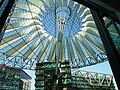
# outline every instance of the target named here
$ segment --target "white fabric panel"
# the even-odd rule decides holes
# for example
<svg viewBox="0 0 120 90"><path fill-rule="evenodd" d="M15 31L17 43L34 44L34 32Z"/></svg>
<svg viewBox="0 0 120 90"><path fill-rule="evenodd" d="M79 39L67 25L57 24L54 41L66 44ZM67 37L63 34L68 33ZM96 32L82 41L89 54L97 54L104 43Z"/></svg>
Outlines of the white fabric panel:
<svg viewBox="0 0 120 90"><path fill-rule="evenodd" d="M85 27L80 30L82 30L80 33L79 31L79 35L82 31L89 33L94 35L98 37L100 37L99 33L98 32L98 31L93 28L89 27Z"/></svg>
<svg viewBox="0 0 120 90"><path fill-rule="evenodd" d="M46 37L43 35L42 35L37 42L33 43L35 44L22 56L28 57L31 53L34 54L34 53L31 52L36 52L34 51L36 47L42 43L42 42Z"/></svg>
<svg viewBox="0 0 120 90"><path fill-rule="evenodd" d="M51 1L47 0L43 0L46 4L49 8L50 7L49 2Z"/></svg>
<svg viewBox="0 0 120 90"><path fill-rule="evenodd" d="M4 38L4 42L3 39L0 44L1 45L6 44L4 43L8 42L12 41L13 44L14 39L21 38L19 37L21 36L17 33L15 34L14 34L8 37ZM26 35L22 35L21 37L24 37Z"/></svg>
<svg viewBox="0 0 120 90"><path fill-rule="evenodd" d="M8 42L7 42L3 40L2 39L2 43L3 43L5 44L0 44L0 49L1 49L13 43L14 42L15 42L21 38L22 37L17 37L19 38L16 38L12 40L11 40Z"/></svg>
<svg viewBox="0 0 120 90"><path fill-rule="evenodd" d="M95 22L93 21L87 21L81 26L87 27L91 27L96 28Z"/></svg>
<svg viewBox="0 0 120 90"><path fill-rule="evenodd" d="M28 4L26 4L18 2L16 5L16 8L21 8L19 9L27 10L29 13L29 11L33 13L39 14L41 12L39 8L35 6L31 5L28 6ZM35 1L37 0L33 0Z"/></svg>
<svg viewBox="0 0 120 90"><path fill-rule="evenodd" d="M79 59L84 60L85 60L85 55L82 50L77 41L75 37L72 38L72 39L75 45L77 53L78 53Z"/></svg>
<svg viewBox="0 0 120 90"><path fill-rule="evenodd" d="M39 19L39 18L38 14L27 12L22 12L20 13L13 13L11 17L12 18L17 18L15 19L20 18L24 18L33 19L31 18L35 19Z"/></svg>
<svg viewBox="0 0 120 90"><path fill-rule="evenodd" d="M49 43L50 45L50 40L48 39L45 43L43 47L42 45L42 47L37 57L38 57L39 60L43 60L44 57L48 48Z"/></svg>
<svg viewBox="0 0 120 90"><path fill-rule="evenodd" d="M15 29L13 28L7 30L7 29L6 27L5 33L13 31L16 29L19 29L20 27L16 28Z"/></svg>
<svg viewBox="0 0 120 90"><path fill-rule="evenodd" d="M102 44L98 42L95 38L91 37L89 34L86 34L85 37L90 41L96 46L97 46L100 51L105 52L105 50Z"/></svg>
<svg viewBox="0 0 120 90"><path fill-rule="evenodd" d="M75 57L73 52L71 44L69 39L66 39L67 43L68 51L68 56L71 61L74 62Z"/></svg>
<svg viewBox="0 0 120 90"><path fill-rule="evenodd" d="M36 25L34 24L39 25L40 25L40 24L39 20L35 20L29 19L31 20L27 20L19 22L18 23L8 24L7 29L17 28L20 27L27 26Z"/></svg>
<svg viewBox="0 0 120 90"><path fill-rule="evenodd" d="M84 5L80 5L80 11L84 10L86 7Z"/></svg>
<svg viewBox="0 0 120 90"><path fill-rule="evenodd" d="M32 42L30 42L26 44L20 48L18 49L20 50L11 49L15 52L10 54L12 55L10 56L15 56L19 54L20 53L22 55L23 55L22 52L23 49L27 47L28 47L28 45ZM23 56L21 57L28 58ZM10 55L9 53L8 55Z"/></svg>
<svg viewBox="0 0 120 90"><path fill-rule="evenodd" d="M90 54L90 56L95 58L95 54L97 54L95 52L87 42L83 39L81 35L78 35L76 36L84 46L86 49Z"/></svg>
<svg viewBox="0 0 120 90"><path fill-rule="evenodd" d="M93 21L93 19L92 14L90 14L86 16L82 21L83 22L89 21Z"/></svg>
<svg viewBox="0 0 120 90"><path fill-rule="evenodd" d="M35 52L36 52L39 47L38 45L33 51L34 52L29 53L31 54L26 58L32 58L35 53L36 57L37 59L37 56Z"/></svg>
<svg viewBox="0 0 120 90"><path fill-rule="evenodd" d="M49 54L48 59L50 61L56 58L53 58L56 56L54 56L56 51L56 47L57 39L55 39L52 46Z"/></svg>
<svg viewBox="0 0 120 90"><path fill-rule="evenodd" d="M32 3L37 7L42 10L45 11L44 6L42 1L38 0L27 0Z"/></svg>
<svg viewBox="0 0 120 90"><path fill-rule="evenodd" d="M28 43L31 42L32 39L36 38L37 34L36 33L34 34L25 40L20 43L19 44L8 51L7 50L7 55L10 56L17 50L19 51L20 47L21 48Z"/></svg>
<svg viewBox="0 0 120 90"><path fill-rule="evenodd" d="M18 29L22 28L24 27L17 27L15 28L11 26L10 30L9 27L7 27L5 33L12 31L14 31ZM34 27L36 27L38 30L44 27L41 26L39 25L33 25L28 28L26 29L29 29L30 27L30 29ZM26 30L25 28L23 31ZM10 23L9 25L11 25ZM33 29L32 31L34 31Z"/></svg>
<svg viewBox="0 0 120 90"><path fill-rule="evenodd" d="M81 16L81 17L86 16L90 14L91 14L90 10L87 8L86 7Z"/></svg>
<svg viewBox="0 0 120 90"><path fill-rule="evenodd" d="M14 39L16 39L16 38L20 38L20 37L22 38L23 37L28 34L28 33L36 31L37 32L36 30L36 27L34 26L28 28L20 32L18 32L16 34L13 34L14 35L8 36L8 37L4 38L4 41L2 40L0 45L4 44L5 42L11 42L12 43L11 41L14 41ZM39 34L42 34L42 30L41 31L39 30ZM5 42L4 41L5 41Z"/></svg>

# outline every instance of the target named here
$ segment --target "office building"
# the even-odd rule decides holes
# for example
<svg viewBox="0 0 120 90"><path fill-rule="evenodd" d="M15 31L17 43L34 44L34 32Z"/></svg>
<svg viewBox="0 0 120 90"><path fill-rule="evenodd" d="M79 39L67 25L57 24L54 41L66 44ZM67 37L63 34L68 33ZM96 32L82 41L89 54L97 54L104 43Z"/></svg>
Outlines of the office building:
<svg viewBox="0 0 120 90"><path fill-rule="evenodd" d="M0 90L31 90L31 80L30 82L31 78L24 70L23 70L19 68L16 68L5 66L0 65Z"/></svg>

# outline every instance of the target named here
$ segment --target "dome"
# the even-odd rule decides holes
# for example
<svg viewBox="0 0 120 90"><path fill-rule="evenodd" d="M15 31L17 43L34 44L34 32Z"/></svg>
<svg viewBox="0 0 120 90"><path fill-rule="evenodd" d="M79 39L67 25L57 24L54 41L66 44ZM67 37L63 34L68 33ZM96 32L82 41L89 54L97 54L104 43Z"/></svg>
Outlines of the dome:
<svg viewBox="0 0 120 90"><path fill-rule="evenodd" d="M53 62L57 60L55 59L59 59L59 61L64 61L66 60L70 62L72 68L76 68L81 67L92 65L103 62L107 60L107 58L104 47L94 21L91 13L89 8L86 7L72 0L18 0L14 5L4 27L5 31L3 38L0 44L0 54L1 58L2 58L0 63L3 64L10 66L19 67L23 68L34 69L36 63L39 62Z"/></svg>

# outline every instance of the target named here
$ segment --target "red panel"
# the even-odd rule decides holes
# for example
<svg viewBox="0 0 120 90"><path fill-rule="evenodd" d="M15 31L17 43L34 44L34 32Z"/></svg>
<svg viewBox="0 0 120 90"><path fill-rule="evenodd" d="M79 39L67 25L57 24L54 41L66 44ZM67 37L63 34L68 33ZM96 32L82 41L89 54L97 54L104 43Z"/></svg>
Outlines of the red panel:
<svg viewBox="0 0 120 90"><path fill-rule="evenodd" d="M16 68L5 66L0 65L0 68L8 68L14 70L22 70L20 68Z"/></svg>

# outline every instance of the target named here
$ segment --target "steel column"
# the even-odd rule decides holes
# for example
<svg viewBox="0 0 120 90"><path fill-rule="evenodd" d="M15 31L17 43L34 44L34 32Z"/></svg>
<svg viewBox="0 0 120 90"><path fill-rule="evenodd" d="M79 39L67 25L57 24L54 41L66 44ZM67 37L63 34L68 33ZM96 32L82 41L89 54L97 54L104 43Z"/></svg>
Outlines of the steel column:
<svg viewBox="0 0 120 90"><path fill-rule="evenodd" d="M0 5L0 9L2 5L3 4L4 0L1 0Z"/></svg>
<svg viewBox="0 0 120 90"><path fill-rule="evenodd" d="M120 23L120 19L119 16L118 18L119 14L116 16L115 12L112 11L114 10L109 10L105 7L101 5L100 7L98 4L91 2L95 0L73 0L87 7L100 10L104 12L104 15L105 13L108 17L109 16L118 23ZM116 2L116 0L113 1ZM107 2L110 3L112 2ZM112 9L114 6L113 4L113 6ZM103 1L103 3L104 3L104 2ZM115 8L114 7L114 9L115 9Z"/></svg>
<svg viewBox="0 0 120 90"><path fill-rule="evenodd" d="M5 9L2 14L0 18L0 43L1 41L5 31L3 28L7 18L10 12L13 5L15 1L16 0L9 0L7 5L6 5ZM2 29L3 29L3 30L2 31Z"/></svg>
<svg viewBox="0 0 120 90"><path fill-rule="evenodd" d="M113 43L109 35L109 33L106 28L104 24L103 18L101 14L102 13L97 12L97 10L91 9L91 12L95 21L96 25L98 29L98 31L100 35L104 46L109 60L110 65L114 75L118 88L120 90L120 60L119 59L120 57L116 49L115 48Z"/></svg>

